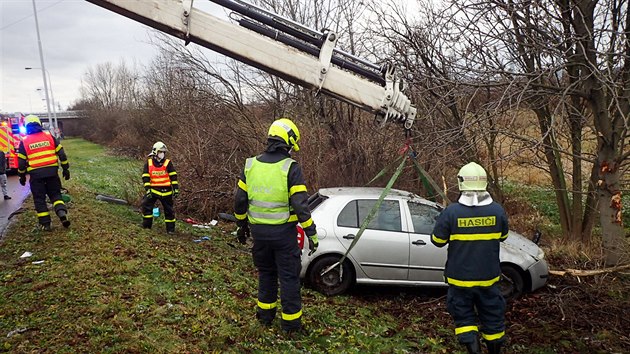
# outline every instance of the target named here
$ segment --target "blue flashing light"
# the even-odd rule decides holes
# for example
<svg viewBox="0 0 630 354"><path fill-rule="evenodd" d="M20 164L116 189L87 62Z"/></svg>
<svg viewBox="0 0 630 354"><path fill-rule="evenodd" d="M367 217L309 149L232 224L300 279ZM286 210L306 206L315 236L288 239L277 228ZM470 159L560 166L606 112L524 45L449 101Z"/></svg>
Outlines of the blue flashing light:
<svg viewBox="0 0 630 354"><path fill-rule="evenodd" d="M26 127L24 126L20 126L19 129L20 134L25 135L26 135Z"/></svg>

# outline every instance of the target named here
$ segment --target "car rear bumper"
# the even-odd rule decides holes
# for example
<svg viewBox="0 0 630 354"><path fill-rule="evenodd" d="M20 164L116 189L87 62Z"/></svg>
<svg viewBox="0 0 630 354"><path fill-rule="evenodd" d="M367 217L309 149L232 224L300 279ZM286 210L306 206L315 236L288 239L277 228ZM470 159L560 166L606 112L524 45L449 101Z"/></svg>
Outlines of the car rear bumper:
<svg viewBox="0 0 630 354"><path fill-rule="evenodd" d="M531 291L534 291L542 287L546 284L549 274L548 263L543 259L538 261L528 268L528 271L531 277L531 282L532 284Z"/></svg>

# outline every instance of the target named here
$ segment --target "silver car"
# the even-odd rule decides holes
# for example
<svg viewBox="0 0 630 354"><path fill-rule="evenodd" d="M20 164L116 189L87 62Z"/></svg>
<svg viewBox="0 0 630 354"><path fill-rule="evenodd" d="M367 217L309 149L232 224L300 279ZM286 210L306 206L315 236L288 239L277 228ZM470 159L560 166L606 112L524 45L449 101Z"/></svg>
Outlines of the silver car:
<svg viewBox="0 0 630 354"><path fill-rule="evenodd" d="M327 295L342 294L355 283L363 284L409 286L446 286L443 276L448 247L438 248L431 243L431 235L436 219L443 207L409 192L392 189L382 203L376 215L345 260L342 269L338 266L323 274L324 270L339 261L354 239L361 224L382 193L382 188L345 187L321 189L308 199L319 238L319 249L312 255L308 257L308 247L304 246L301 276L311 287ZM501 243L500 256L502 275L500 285L505 298L514 298L525 292L535 290L545 285L548 275L548 267L542 250L532 241L510 230L508 238Z"/></svg>

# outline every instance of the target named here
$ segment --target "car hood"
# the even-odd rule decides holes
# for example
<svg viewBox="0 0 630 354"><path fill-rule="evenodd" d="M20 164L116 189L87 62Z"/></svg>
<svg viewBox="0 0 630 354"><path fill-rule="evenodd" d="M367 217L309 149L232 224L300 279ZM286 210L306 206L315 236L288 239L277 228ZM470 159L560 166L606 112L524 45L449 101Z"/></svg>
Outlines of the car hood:
<svg viewBox="0 0 630 354"><path fill-rule="evenodd" d="M507 239L503 242L503 246L515 249L520 250L536 258L543 258L544 254L537 244L536 244L524 236L520 234L513 231L509 231Z"/></svg>

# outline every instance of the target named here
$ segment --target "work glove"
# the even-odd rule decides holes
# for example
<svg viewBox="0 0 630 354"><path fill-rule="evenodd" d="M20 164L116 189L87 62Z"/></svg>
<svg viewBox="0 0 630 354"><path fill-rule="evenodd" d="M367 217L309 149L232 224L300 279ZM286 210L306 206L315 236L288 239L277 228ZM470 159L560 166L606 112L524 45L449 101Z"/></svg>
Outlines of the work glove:
<svg viewBox="0 0 630 354"><path fill-rule="evenodd" d="M63 177L65 180L69 180L70 178L70 174L69 169L64 169L62 172Z"/></svg>
<svg viewBox="0 0 630 354"><path fill-rule="evenodd" d="M19 183L23 186L25 186L26 182L26 176L24 175L20 175L19 178Z"/></svg>
<svg viewBox="0 0 630 354"><path fill-rule="evenodd" d="M146 188L145 191L145 197L150 197L152 193L150 188Z"/></svg>
<svg viewBox="0 0 630 354"><path fill-rule="evenodd" d="M238 227L236 232L237 236L237 239L239 243L244 244L246 243L247 238L251 236L250 233L249 226L250 225L246 224L244 226L240 226Z"/></svg>
<svg viewBox="0 0 630 354"><path fill-rule="evenodd" d="M180 189L177 188L173 189L173 196L174 198L178 196L179 194L179 190Z"/></svg>
<svg viewBox="0 0 630 354"><path fill-rule="evenodd" d="M311 256L317 250L318 246L319 243L317 234L315 234L313 235L308 237L309 247L310 251L307 256Z"/></svg>

